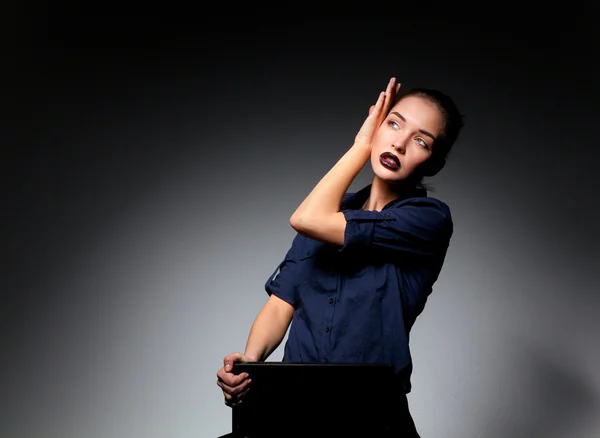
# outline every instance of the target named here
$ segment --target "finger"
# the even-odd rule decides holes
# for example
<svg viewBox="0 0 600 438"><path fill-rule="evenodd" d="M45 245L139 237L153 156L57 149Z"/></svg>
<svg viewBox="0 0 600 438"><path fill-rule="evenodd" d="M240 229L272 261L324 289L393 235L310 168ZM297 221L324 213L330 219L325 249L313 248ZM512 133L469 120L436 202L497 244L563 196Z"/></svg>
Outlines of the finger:
<svg viewBox="0 0 600 438"><path fill-rule="evenodd" d="M223 393L225 398L231 400L238 401L242 399L251 389L250 385L243 388L244 389L237 390L234 392L225 392Z"/></svg>
<svg viewBox="0 0 600 438"><path fill-rule="evenodd" d="M385 92L386 96L386 99L389 103L389 101L393 96L394 91L396 82L394 77L391 77L389 81L386 88Z"/></svg>
<svg viewBox="0 0 600 438"><path fill-rule="evenodd" d="M237 399L237 395L232 389L225 386L221 383L218 383L222 390L223 396L226 402L230 402L236 399Z"/></svg>
<svg viewBox="0 0 600 438"><path fill-rule="evenodd" d="M217 384L220 388L224 394L228 394L234 396L244 390L247 386L247 384L230 384L221 380L217 380Z"/></svg>
<svg viewBox="0 0 600 438"><path fill-rule="evenodd" d="M241 404L244 400L244 399L251 388L249 386L239 393L235 395L227 394L224 395L225 399L225 403L232 407Z"/></svg>
<svg viewBox="0 0 600 438"><path fill-rule="evenodd" d="M236 388L233 386L228 385L222 381L217 381L217 385L222 389L223 393L226 397L229 396L234 396L236 393Z"/></svg>
<svg viewBox="0 0 600 438"><path fill-rule="evenodd" d="M249 375L247 373L243 373L238 375L236 375L230 372L225 372L222 367L217 373L217 377L219 381L221 381L230 386L236 386L240 384L246 380L249 379Z"/></svg>
<svg viewBox="0 0 600 438"><path fill-rule="evenodd" d="M395 77L392 77L389 82L386 91L386 110L389 108L394 101L396 96L397 88L397 81Z"/></svg>
<svg viewBox="0 0 600 438"><path fill-rule="evenodd" d="M392 77L388 83L388 85L386 91L390 96L393 92L394 92L396 83L396 78Z"/></svg>
<svg viewBox="0 0 600 438"><path fill-rule="evenodd" d="M234 406L236 400L235 399L235 398L228 394L224 394L224 401L226 405L231 407Z"/></svg>
<svg viewBox="0 0 600 438"><path fill-rule="evenodd" d="M249 387L251 383L251 379L247 379L240 383L229 384L229 383L222 380L217 380L217 385L226 393L232 395L238 395Z"/></svg>
<svg viewBox="0 0 600 438"><path fill-rule="evenodd" d="M224 363L224 367L227 372L233 371L233 367L236 362L250 362L253 360L241 353L237 352L229 355L225 357L223 361Z"/></svg>
<svg viewBox="0 0 600 438"><path fill-rule="evenodd" d="M373 119L377 119L381 113L384 104L385 96L385 92L383 91L379 93L378 98L374 105L369 108L369 114L363 123L361 131L367 126L373 123Z"/></svg>
<svg viewBox="0 0 600 438"><path fill-rule="evenodd" d="M249 386L238 392L234 393L230 393L225 391L223 392L224 400L225 404L229 406L234 406L241 403L248 392L250 391L251 387L249 387Z"/></svg>
<svg viewBox="0 0 600 438"><path fill-rule="evenodd" d="M377 124L377 121L380 117L383 111L385 102L385 91L381 91L375 105L372 105L369 111L369 115L363 124L363 128L361 130L366 127L370 126L372 124Z"/></svg>
<svg viewBox="0 0 600 438"><path fill-rule="evenodd" d="M378 112L383 106L385 101L386 93L385 91L381 92L380 93L378 99L375 105L374 111L372 112Z"/></svg>
<svg viewBox="0 0 600 438"><path fill-rule="evenodd" d="M225 367L221 367L217 372L217 377L221 379L223 379L227 381L234 379L239 379L240 381L249 377L249 373L245 372L239 374L235 374L231 371L226 371Z"/></svg>
<svg viewBox="0 0 600 438"><path fill-rule="evenodd" d="M248 387L243 390L243 391L239 393L237 397L238 397L239 402L241 403L246 395L251 389L251 387Z"/></svg>
<svg viewBox="0 0 600 438"><path fill-rule="evenodd" d="M242 359L242 354L240 353L233 353L226 356L223 360L223 364L226 372L232 371L234 362L241 361Z"/></svg>

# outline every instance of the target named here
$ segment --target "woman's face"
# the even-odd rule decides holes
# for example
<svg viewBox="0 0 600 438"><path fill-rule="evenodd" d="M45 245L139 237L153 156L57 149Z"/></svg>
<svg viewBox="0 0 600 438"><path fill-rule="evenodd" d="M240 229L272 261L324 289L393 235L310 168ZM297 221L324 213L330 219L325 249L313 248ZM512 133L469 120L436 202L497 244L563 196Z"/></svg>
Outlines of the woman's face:
<svg viewBox="0 0 600 438"><path fill-rule="evenodd" d="M376 176L391 183L400 182L407 179L416 171L418 167L431 157L435 140L443 131L443 118L434 104L424 98L415 96L406 96L396 103L374 136L371 153L371 165Z"/></svg>

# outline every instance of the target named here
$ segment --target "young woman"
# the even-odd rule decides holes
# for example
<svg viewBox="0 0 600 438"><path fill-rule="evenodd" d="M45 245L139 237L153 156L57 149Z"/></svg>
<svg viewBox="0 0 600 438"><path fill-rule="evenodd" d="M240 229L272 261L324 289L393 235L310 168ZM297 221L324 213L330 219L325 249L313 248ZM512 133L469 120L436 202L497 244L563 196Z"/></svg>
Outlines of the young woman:
<svg viewBox="0 0 600 438"><path fill-rule="evenodd" d="M235 361L264 361L279 345L290 328L282 360L290 362L373 363L392 363L398 380L392 386L400 398L399 408L405 410L398 430L409 431L409 436L418 436L406 404L406 395L411 389L410 379L412 364L409 346L409 333L417 317L422 311L442 268L453 230L450 208L442 201L429 196L421 184L424 178L438 173L445 165L447 155L463 127L463 118L452 99L437 90L414 89L397 98L400 86L393 77L369 112L351 147L318 183L291 216L290 224L298 232L287 254L265 285L269 298L252 325L244 353L231 353L216 374L227 405L232 407L244 397L250 381L247 374L233 375L232 366ZM349 187L369 159L373 172L372 183L355 193L347 193Z"/></svg>

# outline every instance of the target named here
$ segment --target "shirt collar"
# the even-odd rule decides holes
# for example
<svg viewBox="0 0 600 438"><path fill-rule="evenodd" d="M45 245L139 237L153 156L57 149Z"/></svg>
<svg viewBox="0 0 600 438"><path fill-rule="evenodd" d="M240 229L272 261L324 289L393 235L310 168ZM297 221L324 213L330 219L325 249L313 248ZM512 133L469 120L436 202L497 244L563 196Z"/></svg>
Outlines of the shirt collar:
<svg viewBox="0 0 600 438"><path fill-rule="evenodd" d="M342 210L349 209L360 209L369 197L371 188L371 183L355 193L346 194L342 201L340 209ZM384 206L384 209L389 208L406 199L414 197L426 197L427 193L426 189L420 188L415 188L413 191L407 192L405 196L395 199Z"/></svg>

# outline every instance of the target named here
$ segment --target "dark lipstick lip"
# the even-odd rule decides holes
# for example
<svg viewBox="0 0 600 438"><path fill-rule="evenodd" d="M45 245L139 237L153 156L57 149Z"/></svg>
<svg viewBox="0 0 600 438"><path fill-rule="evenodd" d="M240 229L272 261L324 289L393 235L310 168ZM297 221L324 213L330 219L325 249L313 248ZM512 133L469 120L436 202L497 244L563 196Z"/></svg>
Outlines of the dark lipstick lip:
<svg viewBox="0 0 600 438"><path fill-rule="evenodd" d="M381 158L389 158L393 160L399 168L401 166L400 163L399 159L394 155L393 154L388 152L385 152L380 155Z"/></svg>

